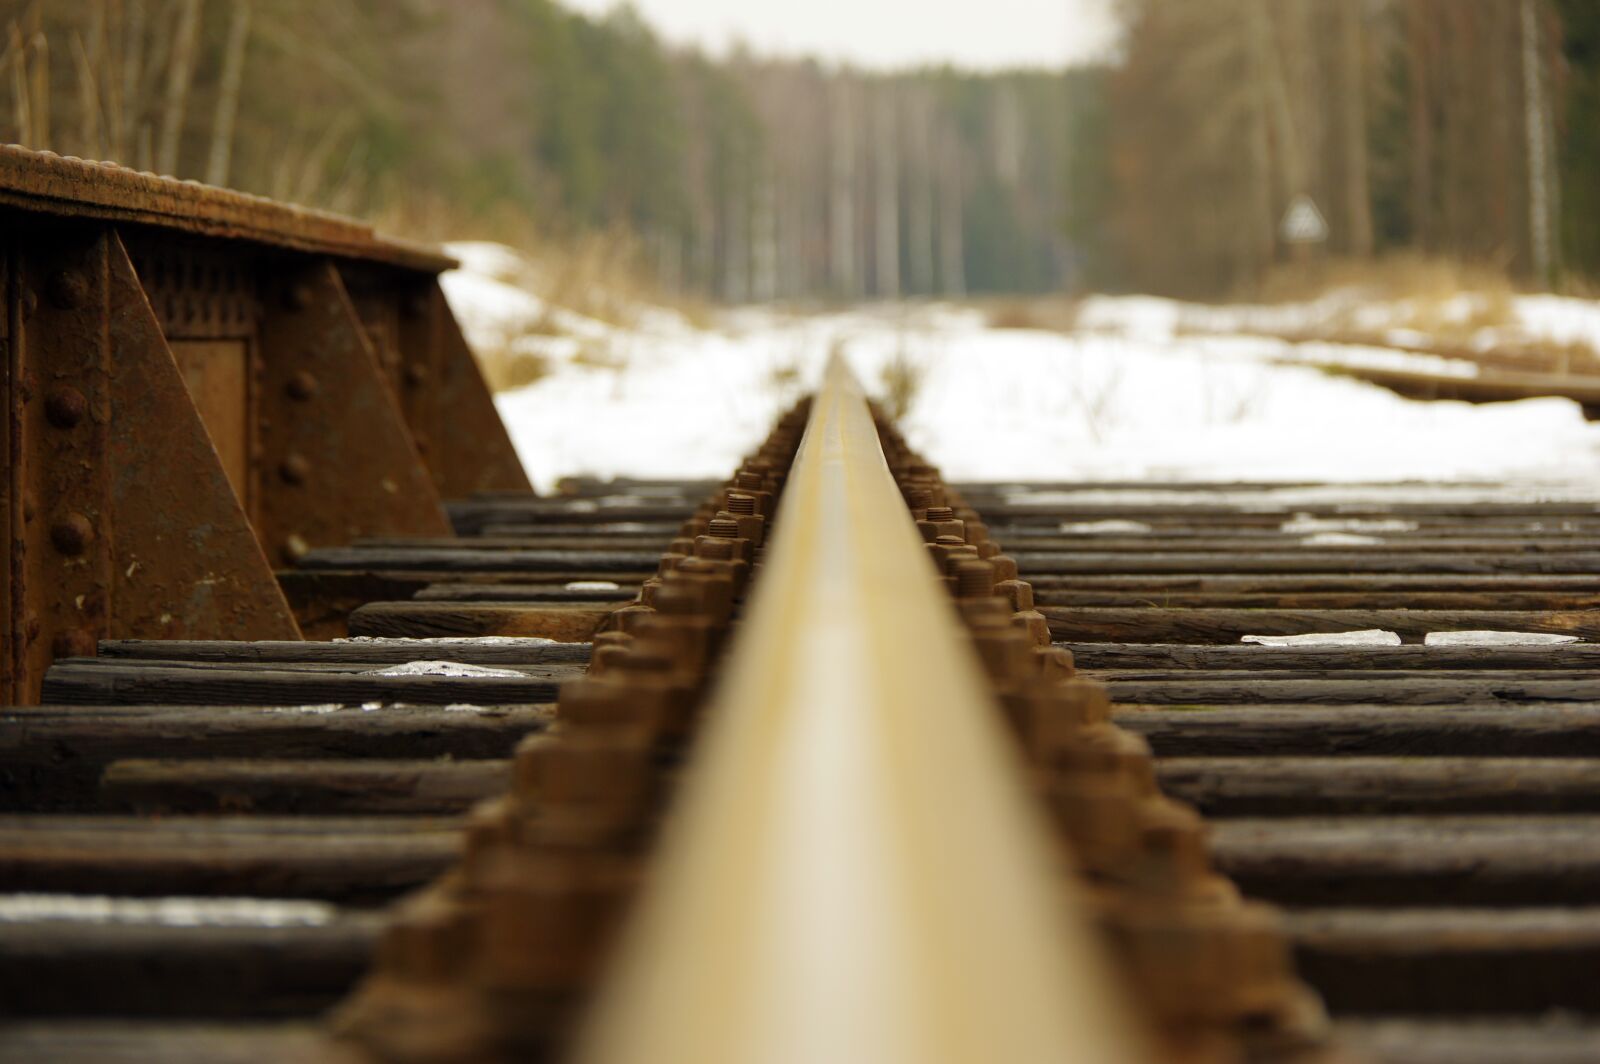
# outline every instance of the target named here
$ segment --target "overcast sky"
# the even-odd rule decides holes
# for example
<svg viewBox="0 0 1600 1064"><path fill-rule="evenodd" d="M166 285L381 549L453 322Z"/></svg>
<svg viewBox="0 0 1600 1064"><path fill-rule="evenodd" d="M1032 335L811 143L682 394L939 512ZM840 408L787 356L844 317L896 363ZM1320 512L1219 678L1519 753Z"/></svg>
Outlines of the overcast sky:
<svg viewBox="0 0 1600 1064"><path fill-rule="evenodd" d="M1110 0L634 0L634 7L669 40L698 44L718 53L738 39L762 53L804 54L880 68L948 61L963 66L989 68L1012 65L1059 65L1104 55L1111 39ZM614 6L617 0L564 0L571 6L588 12L604 12Z"/></svg>

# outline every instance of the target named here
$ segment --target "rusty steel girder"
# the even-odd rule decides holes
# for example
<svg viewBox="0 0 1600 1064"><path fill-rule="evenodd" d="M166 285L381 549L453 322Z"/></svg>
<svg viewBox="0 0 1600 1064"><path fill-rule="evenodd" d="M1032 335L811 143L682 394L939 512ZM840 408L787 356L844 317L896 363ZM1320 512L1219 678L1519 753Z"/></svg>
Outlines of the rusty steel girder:
<svg viewBox="0 0 1600 1064"><path fill-rule="evenodd" d="M102 226L51 227L48 242L30 227L13 231L7 257L7 399L10 446L5 493L8 540L6 695L13 701L32 701L45 668L56 657L93 654L100 638L298 638L298 628L234 493L117 233Z"/></svg>
<svg viewBox="0 0 1600 1064"><path fill-rule="evenodd" d="M399 533L448 536L451 532L440 498L338 273L326 260L301 265L285 264L265 286L264 301L274 309L263 317L260 332L264 364L261 416L263 447L260 534L271 557L292 563L312 547L344 544L358 537Z"/></svg>
<svg viewBox="0 0 1600 1064"><path fill-rule="evenodd" d="M360 536L449 534L440 494L531 490L481 377L439 288L437 274L454 263L431 249L381 238L360 223L263 199L12 146L0 146L0 377L9 430L0 436L0 545L9 566L0 600L4 698L30 702L52 658L93 653L99 638L295 638L300 633L270 570L313 546L338 545Z"/></svg>

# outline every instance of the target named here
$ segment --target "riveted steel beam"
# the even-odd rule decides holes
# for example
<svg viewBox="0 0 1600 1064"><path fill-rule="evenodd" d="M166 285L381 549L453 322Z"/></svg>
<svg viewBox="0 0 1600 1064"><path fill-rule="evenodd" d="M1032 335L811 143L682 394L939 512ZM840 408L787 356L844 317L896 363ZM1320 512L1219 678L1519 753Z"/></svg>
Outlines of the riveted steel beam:
<svg viewBox="0 0 1600 1064"><path fill-rule="evenodd" d="M258 534L273 562L293 562L313 547L339 545L367 535L449 535L450 528L431 476L411 436L398 403L336 268L328 260L284 260L268 272L259 331L263 366L260 412L262 465L260 483Z"/></svg>
<svg viewBox="0 0 1600 1064"><path fill-rule="evenodd" d="M95 224L53 225L43 231L19 222L6 253L6 408L8 415L5 509L9 568L6 592L6 697L15 702L33 701L43 672L54 658L93 654L101 638L297 638L299 634L117 234Z"/></svg>
<svg viewBox="0 0 1600 1064"><path fill-rule="evenodd" d="M474 357L436 280L430 282L407 307L400 332L405 392L410 402L431 407L432 425L429 435L429 460L443 493L452 499L489 491L533 491ZM431 359L425 360L424 351L431 351Z"/></svg>
<svg viewBox="0 0 1600 1064"><path fill-rule="evenodd" d="M392 383L409 428L443 498L461 498L480 492L531 492L531 486L495 408L493 399L438 283L433 275L400 273L379 265L351 261L340 264L340 273L380 363Z"/></svg>
<svg viewBox="0 0 1600 1064"><path fill-rule="evenodd" d="M106 454L111 421L108 250L103 230L96 227L55 228L49 240L31 240L18 226L12 232L8 304L12 324L7 405L12 454L7 470L11 557L11 652L5 685L11 700L31 701L41 676L53 657L89 653L110 630L112 571L111 476Z"/></svg>

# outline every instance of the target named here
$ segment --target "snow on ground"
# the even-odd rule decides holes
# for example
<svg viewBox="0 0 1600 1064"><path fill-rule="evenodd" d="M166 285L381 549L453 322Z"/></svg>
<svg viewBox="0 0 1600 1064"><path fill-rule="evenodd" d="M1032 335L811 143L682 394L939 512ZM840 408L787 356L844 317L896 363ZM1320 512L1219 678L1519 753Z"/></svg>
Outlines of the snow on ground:
<svg viewBox="0 0 1600 1064"><path fill-rule="evenodd" d="M1600 431L1568 400L1544 399L1486 406L1408 401L1371 385L1282 362L1296 356L1293 344L1236 335L1179 335L1187 310L1165 300L1091 301L1076 334L992 329L977 312L936 305L873 307L810 316L753 308L723 314L713 329L696 329L671 313L642 314L635 328L619 329L586 319L563 322L590 345L604 343L605 359L560 357L562 337L540 339L557 355L547 378L496 399L535 486L546 491L562 476L708 477L725 475L766 432L777 413L817 380L830 351L841 350L871 393L882 393L887 369L899 365L918 381L903 427L912 443L957 480L1287 480L1468 482L1517 478L1534 494L1600 491ZM502 279L516 272L482 266L495 252L478 250L468 268L445 277L446 292L471 337L515 334L517 320L548 311L537 299ZM1600 329L1600 312L1563 305L1538 312L1574 330Z"/></svg>
<svg viewBox="0 0 1600 1064"><path fill-rule="evenodd" d="M1168 336L1186 333L1225 335L1263 334L1306 335L1351 333L1380 336L1400 347L1429 347L1435 338L1414 326L1419 321L1429 321L1442 328L1467 331L1469 348L1485 352L1497 347L1543 343L1557 345L1581 343L1600 350L1600 302L1556 295L1507 295L1507 319L1493 326L1471 327L1491 306L1490 296L1465 292L1441 301L1394 300L1376 302L1357 288L1338 288L1315 300L1265 305L1242 304L1215 306L1148 297L1093 297L1083 302L1078 318L1080 328L1127 335ZM1319 345L1317 360L1337 361L1340 348L1356 351L1355 358L1383 357L1383 365L1473 374L1475 366L1463 361L1416 356L1377 347L1364 355L1347 345Z"/></svg>

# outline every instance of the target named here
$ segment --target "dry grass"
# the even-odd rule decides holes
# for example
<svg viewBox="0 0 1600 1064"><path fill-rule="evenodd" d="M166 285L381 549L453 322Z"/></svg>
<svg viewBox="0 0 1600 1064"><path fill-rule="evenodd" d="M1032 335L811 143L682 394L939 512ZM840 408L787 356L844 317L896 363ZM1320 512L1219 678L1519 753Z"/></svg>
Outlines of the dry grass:
<svg viewBox="0 0 1600 1064"><path fill-rule="evenodd" d="M1390 301L1413 300L1440 303L1464 292L1499 300L1506 307L1515 287L1504 269L1483 263L1470 263L1404 252L1373 259L1331 259L1318 262L1280 265L1249 291L1238 295L1251 302L1277 303L1310 301L1336 289L1353 289L1370 295L1372 299Z"/></svg>
<svg viewBox="0 0 1600 1064"><path fill-rule="evenodd" d="M903 343L891 359L883 366L880 374L878 402L887 416L895 422L903 421L909 414L925 382L926 367L909 355Z"/></svg>
<svg viewBox="0 0 1600 1064"><path fill-rule="evenodd" d="M1505 270L1483 263L1465 263L1407 253L1372 261L1335 260L1279 269L1267 278L1252 298L1266 303L1307 302L1340 290L1354 296L1346 309L1333 312L1318 324L1286 338L1403 347L1472 361L1489 368L1566 374L1600 372L1600 352L1586 342L1562 343L1517 337L1518 323L1514 301L1516 287ZM1384 304L1396 312L1381 329L1362 325L1358 311L1365 304ZM1420 334L1416 343L1397 343L1396 330ZM1495 342L1486 349L1482 341L1484 330L1496 330Z"/></svg>
<svg viewBox="0 0 1600 1064"><path fill-rule="evenodd" d="M538 382L550 373L549 361L540 355L502 349L475 352L486 382L492 391L497 392L514 390Z"/></svg>

